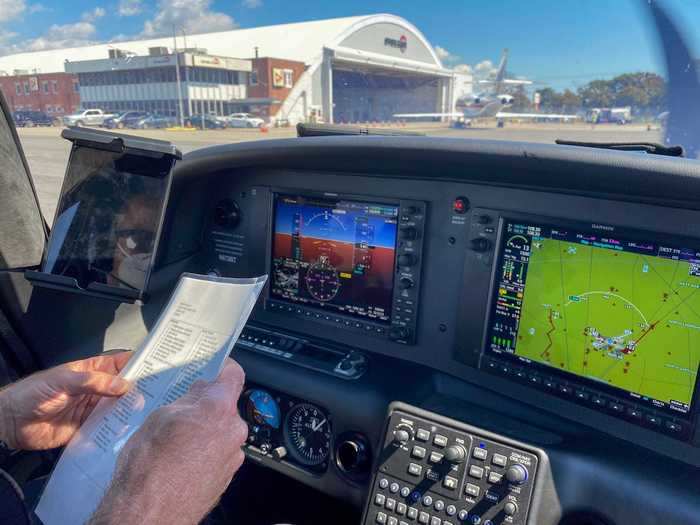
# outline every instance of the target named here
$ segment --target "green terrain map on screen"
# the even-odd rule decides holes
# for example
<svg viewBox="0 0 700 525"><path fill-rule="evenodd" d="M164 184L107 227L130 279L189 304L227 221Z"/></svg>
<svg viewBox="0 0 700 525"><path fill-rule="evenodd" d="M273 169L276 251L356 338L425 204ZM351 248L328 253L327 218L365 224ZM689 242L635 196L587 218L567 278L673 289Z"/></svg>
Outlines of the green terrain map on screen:
<svg viewBox="0 0 700 525"><path fill-rule="evenodd" d="M520 356L667 403L674 401L690 405L700 357L700 277L691 275L692 263L589 246L558 240L535 238L532 242L515 353Z"/></svg>

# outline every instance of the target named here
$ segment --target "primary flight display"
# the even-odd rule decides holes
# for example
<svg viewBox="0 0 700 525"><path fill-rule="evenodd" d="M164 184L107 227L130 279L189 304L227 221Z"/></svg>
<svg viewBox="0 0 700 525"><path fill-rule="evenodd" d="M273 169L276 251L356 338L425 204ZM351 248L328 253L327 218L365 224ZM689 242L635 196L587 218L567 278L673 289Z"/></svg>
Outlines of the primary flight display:
<svg viewBox="0 0 700 525"><path fill-rule="evenodd" d="M527 363L534 363L588 380L677 413L688 413L694 392L700 357L700 254L698 250L622 238L612 233L580 230L542 224L532 224L506 221L503 225L500 257L496 275L493 305L486 350L500 354L509 354Z"/></svg>
<svg viewBox="0 0 700 525"><path fill-rule="evenodd" d="M391 318L398 211L398 205L335 198L279 194L275 196L272 258L272 277L271 296L299 304L306 304L335 312L388 324Z"/></svg>

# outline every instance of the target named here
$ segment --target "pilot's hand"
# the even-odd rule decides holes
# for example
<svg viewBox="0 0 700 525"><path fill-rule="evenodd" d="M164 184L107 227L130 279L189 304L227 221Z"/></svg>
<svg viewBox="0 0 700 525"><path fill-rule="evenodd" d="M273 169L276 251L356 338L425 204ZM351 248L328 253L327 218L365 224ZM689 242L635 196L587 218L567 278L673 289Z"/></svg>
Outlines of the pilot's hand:
<svg viewBox="0 0 700 525"><path fill-rule="evenodd" d="M129 390L131 383L117 376L129 359L132 352L121 352L68 363L34 374L0 391L0 437L10 448L29 450L43 450L66 445L102 397L119 397Z"/></svg>
<svg viewBox="0 0 700 525"><path fill-rule="evenodd" d="M196 382L188 393L173 403L154 411L139 430L129 439L119 456L112 484L89 523L95 525L161 523L189 525L199 523L214 507L245 459L241 447L247 436L247 426L237 412L237 402L245 380L241 367L229 358L227 362L217 381L210 383Z"/></svg>

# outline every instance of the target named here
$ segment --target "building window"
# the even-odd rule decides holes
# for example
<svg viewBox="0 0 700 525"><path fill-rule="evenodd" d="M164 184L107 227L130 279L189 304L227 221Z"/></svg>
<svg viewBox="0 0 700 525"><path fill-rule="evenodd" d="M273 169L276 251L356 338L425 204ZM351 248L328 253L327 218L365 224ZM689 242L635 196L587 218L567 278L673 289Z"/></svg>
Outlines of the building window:
<svg viewBox="0 0 700 525"><path fill-rule="evenodd" d="M258 85L258 70L253 68L250 74L250 85L254 85L252 86Z"/></svg>
<svg viewBox="0 0 700 525"><path fill-rule="evenodd" d="M42 81L42 89L43 93L49 93L49 86L48 81Z"/></svg>
<svg viewBox="0 0 700 525"><path fill-rule="evenodd" d="M52 92L54 93L58 93L58 84L56 80L52 80L51 82L52 86Z"/></svg>
<svg viewBox="0 0 700 525"><path fill-rule="evenodd" d="M293 86L293 70L289 69L285 69L284 72L284 86L287 88L292 88Z"/></svg>
<svg viewBox="0 0 700 525"><path fill-rule="evenodd" d="M22 91L21 90L21 84L19 83L15 83L16 96L17 95L21 95Z"/></svg>
<svg viewBox="0 0 700 525"><path fill-rule="evenodd" d="M53 106L49 105L47 106L46 107L46 112L50 114L51 113L53 113L54 109L53 111Z"/></svg>
<svg viewBox="0 0 700 525"><path fill-rule="evenodd" d="M79 93L80 89L79 83L77 82L73 82L73 89L75 93Z"/></svg>
<svg viewBox="0 0 700 525"><path fill-rule="evenodd" d="M24 91L25 95L29 95L30 91L29 83L28 81L24 81L23 83Z"/></svg>

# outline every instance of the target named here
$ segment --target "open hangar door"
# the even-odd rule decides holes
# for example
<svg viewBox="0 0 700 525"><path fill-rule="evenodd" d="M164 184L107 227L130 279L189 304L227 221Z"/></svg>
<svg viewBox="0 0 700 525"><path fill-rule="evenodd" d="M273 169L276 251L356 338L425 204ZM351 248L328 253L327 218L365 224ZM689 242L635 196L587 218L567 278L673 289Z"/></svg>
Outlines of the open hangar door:
<svg viewBox="0 0 700 525"><path fill-rule="evenodd" d="M333 80L333 121L337 123L382 122L397 120L392 116L397 113L427 113L440 111L445 95L445 80L438 76L414 73L407 71L378 68L358 67L356 63L349 67L342 64L334 64L332 76Z"/></svg>

